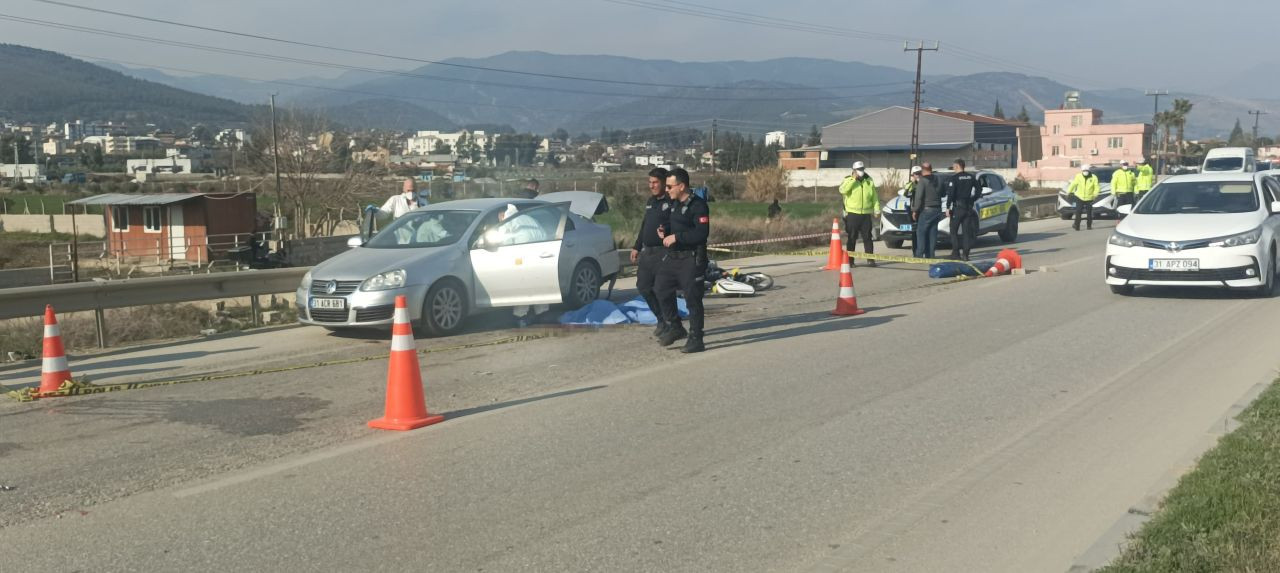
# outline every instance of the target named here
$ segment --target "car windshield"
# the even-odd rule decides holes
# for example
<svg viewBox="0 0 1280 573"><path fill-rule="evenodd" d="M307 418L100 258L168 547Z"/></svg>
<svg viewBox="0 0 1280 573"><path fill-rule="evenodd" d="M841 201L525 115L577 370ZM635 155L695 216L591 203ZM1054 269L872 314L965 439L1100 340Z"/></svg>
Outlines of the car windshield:
<svg viewBox="0 0 1280 573"><path fill-rule="evenodd" d="M411 212L402 216L368 241L365 246L371 248L395 249L400 248L423 248L445 246L459 241L479 214L475 211L429 210Z"/></svg>
<svg viewBox="0 0 1280 573"><path fill-rule="evenodd" d="M1230 213L1243 213L1255 211L1259 208L1257 193L1252 182L1239 181L1231 182L1204 181L1206 182L1178 182L1161 184L1151 191L1149 196L1143 199L1134 212L1140 214Z"/></svg>
<svg viewBox="0 0 1280 573"><path fill-rule="evenodd" d="M1099 184L1110 183L1113 175L1117 169L1114 168L1110 168L1106 169L1095 169L1091 172L1097 177Z"/></svg>
<svg viewBox="0 0 1280 573"><path fill-rule="evenodd" d="M1241 157L1222 157L1218 158L1213 158L1205 160L1203 171L1209 172L1238 171L1242 169L1244 164L1244 159Z"/></svg>

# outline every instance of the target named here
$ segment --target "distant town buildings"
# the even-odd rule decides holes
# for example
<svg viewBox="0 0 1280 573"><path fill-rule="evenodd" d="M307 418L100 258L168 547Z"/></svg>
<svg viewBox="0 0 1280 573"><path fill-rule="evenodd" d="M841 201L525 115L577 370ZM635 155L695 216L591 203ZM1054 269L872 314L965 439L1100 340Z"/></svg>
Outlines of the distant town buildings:
<svg viewBox="0 0 1280 573"><path fill-rule="evenodd" d="M1028 181L1047 182L1067 182L1085 165L1117 165L1122 161L1134 163L1145 155L1154 134L1154 126L1145 123L1123 124L1103 124L1103 110L1079 107L1078 96L1069 95L1063 109L1045 111L1045 126L1040 127L1041 151L1043 156L1040 160L1019 162L1017 174Z"/></svg>
<svg viewBox="0 0 1280 573"><path fill-rule="evenodd" d="M461 130L457 132L425 131L420 131L405 140L404 149L404 155L428 155L434 153L445 145L456 152L459 142L465 138L468 144L473 145L481 149L488 145L490 137L483 131L473 131Z"/></svg>
<svg viewBox="0 0 1280 573"><path fill-rule="evenodd" d="M784 131L773 131L766 134L764 140L765 145L768 146L775 145L779 147L787 147L787 133Z"/></svg>

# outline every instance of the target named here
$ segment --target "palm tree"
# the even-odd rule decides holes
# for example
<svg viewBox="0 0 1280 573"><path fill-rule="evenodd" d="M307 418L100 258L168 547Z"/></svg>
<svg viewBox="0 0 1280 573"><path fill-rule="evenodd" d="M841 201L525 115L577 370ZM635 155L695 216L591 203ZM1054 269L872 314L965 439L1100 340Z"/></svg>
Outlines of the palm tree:
<svg viewBox="0 0 1280 573"><path fill-rule="evenodd" d="M1193 107L1193 103L1186 99L1179 98L1174 100L1172 111L1175 121L1175 125L1177 129L1177 160L1179 165L1183 164L1184 147L1185 143L1184 134L1187 118Z"/></svg>
<svg viewBox="0 0 1280 573"><path fill-rule="evenodd" d="M1158 155L1161 161L1157 163L1157 169L1161 169L1160 173L1164 172L1161 167L1162 163L1167 162L1167 158L1168 148L1171 137L1171 131L1173 127L1177 125L1178 117L1176 113L1172 111L1163 111L1156 114L1155 119L1157 131L1163 126L1163 136L1161 140L1161 144L1160 151Z"/></svg>

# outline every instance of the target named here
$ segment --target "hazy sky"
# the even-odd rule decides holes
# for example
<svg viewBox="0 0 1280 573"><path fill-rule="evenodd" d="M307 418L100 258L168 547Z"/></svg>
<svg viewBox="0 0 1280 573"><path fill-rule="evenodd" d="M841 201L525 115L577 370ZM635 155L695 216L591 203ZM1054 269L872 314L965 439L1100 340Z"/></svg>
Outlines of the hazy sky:
<svg viewBox="0 0 1280 573"><path fill-rule="evenodd" d="M1078 0L1071 3L1042 0L982 0L966 2L935 0L861 1L775 0L681 0L674 5L697 4L893 37L921 37L942 42L942 53L926 55L926 73L965 73L997 69L1045 76L1080 87L1162 87L1208 91L1264 62L1277 60L1275 24L1267 23L1275 2L1236 0L1222 3L1231 9L1207 9L1203 1ZM902 52L901 40L840 37L671 14L602 0L499 1L495 0L214 0L198 1L148 0L65 0L130 13L311 42L437 59L458 56L485 56L512 50L539 50L557 53L602 54L682 60L764 59L787 56L812 56L910 68L914 58ZM0 20L0 41L88 56L272 79L313 75L337 75L332 70L161 46ZM297 48L97 14L24 0L3 0L0 13L150 36L383 68L414 67L409 63ZM620 0L655 5L664 0Z"/></svg>

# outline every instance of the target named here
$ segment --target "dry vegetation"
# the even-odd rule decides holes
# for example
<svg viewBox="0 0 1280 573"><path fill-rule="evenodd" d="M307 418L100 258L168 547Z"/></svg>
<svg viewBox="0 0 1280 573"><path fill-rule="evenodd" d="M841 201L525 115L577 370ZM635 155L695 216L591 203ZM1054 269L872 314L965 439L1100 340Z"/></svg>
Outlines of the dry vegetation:
<svg viewBox="0 0 1280 573"><path fill-rule="evenodd" d="M148 341L177 339L198 336L202 330L211 329L221 332L241 330L251 323L250 308L227 305L225 310L216 313L211 310L213 302L199 304L177 304L105 310L110 346L121 346ZM0 360L9 358L7 352L14 352L29 358L40 358L42 351L43 318L38 317L0 321ZM94 316L93 312L78 312L58 315L64 343L69 352L80 351L96 348L97 344ZM274 309L283 311L285 323L294 321L291 305L279 305Z"/></svg>

